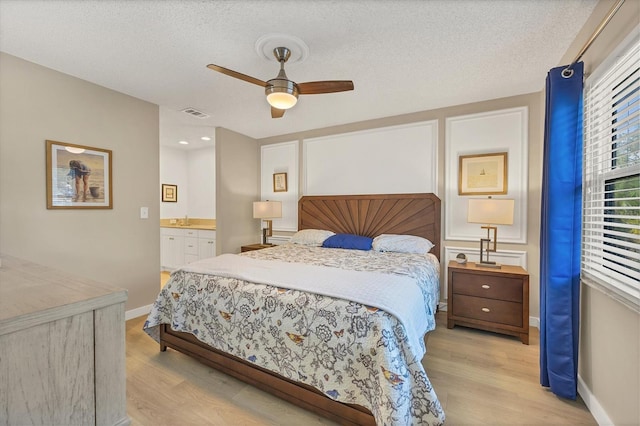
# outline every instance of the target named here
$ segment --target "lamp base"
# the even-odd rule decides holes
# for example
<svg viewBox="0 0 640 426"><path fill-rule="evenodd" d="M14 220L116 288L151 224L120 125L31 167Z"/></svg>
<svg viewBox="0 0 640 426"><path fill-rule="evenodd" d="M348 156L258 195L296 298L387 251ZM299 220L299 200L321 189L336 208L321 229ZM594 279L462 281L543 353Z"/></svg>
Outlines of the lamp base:
<svg viewBox="0 0 640 426"><path fill-rule="evenodd" d="M501 265L496 263L497 262L490 262L482 261L476 263L476 266L481 267L491 268L496 269L501 269Z"/></svg>

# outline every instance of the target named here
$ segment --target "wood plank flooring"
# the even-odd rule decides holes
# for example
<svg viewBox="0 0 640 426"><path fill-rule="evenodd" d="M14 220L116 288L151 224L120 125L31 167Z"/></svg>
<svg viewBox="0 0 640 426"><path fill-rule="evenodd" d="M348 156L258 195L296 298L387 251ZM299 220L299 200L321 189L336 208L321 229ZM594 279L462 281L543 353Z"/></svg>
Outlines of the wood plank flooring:
<svg viewBox="0 0 640 426"><path fill-rule="evenodd" d="M558 398L539 384L539 334L537 329L531 328L530 345L523 345L518 338L459 327L450 330L446 328L446 311L437 315L438 328L429 336L427 354L423 362L447 416L446 425L597 425L582 400L570 401ZM146 317L140 317L126 322L127 384L127 410L133 426L192 425L296 425L331 425L335 424L207 367L171 349L164 353L159 352L159 345L141 330Z"/></svg>

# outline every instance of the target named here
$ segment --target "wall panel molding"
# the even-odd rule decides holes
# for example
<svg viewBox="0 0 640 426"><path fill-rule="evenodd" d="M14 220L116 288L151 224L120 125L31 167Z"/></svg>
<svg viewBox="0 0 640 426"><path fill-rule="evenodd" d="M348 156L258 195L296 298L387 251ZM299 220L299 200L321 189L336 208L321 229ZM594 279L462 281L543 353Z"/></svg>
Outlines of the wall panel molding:
<svg viewBox="0 0 640 426"><path fill-rule="evenodd" d="M276 231L297 231L297 207L299 187L298 182L298 141L291 141L282 143L265 145L261 146L261 200L282 201L282 218L277 219L273 219L273 229ZM287 192L273 192L273 173L287 173Z"/></svg>
<svg viewBox="0 0 640 426"><path fill-rule="evenodd" d="M513 226L499 225L498 241L502 242L522 244L527 244L528 154L528 107L519 107L482 113L446 118L445 143L445 227L444 240L476 241L485 234L478 224L467 223L467 201L471 196L458 196L459 155L482 154L508 151L508 194L493 197L515 199L514 222ZM487 195L479 195L472 198L485 198Z"/></svg>
<svg viewBox="0 0 640 426"><path fill-rule="evenodd" d="M438 120L427 121L396 126L392 126L315 138L311 138L303 140L303 195L331 195L428 192L437 194L438 162Z"/></svg>

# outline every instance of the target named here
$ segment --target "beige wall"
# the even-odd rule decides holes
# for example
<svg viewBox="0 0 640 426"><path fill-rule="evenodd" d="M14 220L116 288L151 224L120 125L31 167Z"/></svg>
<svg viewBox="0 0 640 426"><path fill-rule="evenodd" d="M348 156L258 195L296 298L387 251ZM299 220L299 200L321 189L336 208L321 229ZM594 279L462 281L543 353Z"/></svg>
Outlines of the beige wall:
<svg viewBox="0 0 640 426"><path fill-rule="evenodd" d="M615 425L640 425L640 313L634 311L606 295L602 291L583 285L581 289L581 323L579 357L579 375L585 390L580 392L584 399L591 397L592 402L586 401L595 417L602 416ZM595 70L609 55L640 23L640 0L627 0L582 58L587 76ZM565 56L561 63L570 63L574 58L616 1L608 0L600 2Z"/></svg>
<svg viewBox="0 0 640 426"><path fill-rule="evenodd" d="M597 406L592 408L592 412L602 409L614 425L640 425L640 315L625 307L615 300L605 295L599 290L583 285L581 291L581 321L579 363L579 376L597 402ZM587 395L582 395L585 400Z"/></svg>
<svg viewBox="0 0 640 426"><path fill-rule="evenodd" d="M217 228L216 237L217 253L239 253L242 245L260 243L260 221L253 218L252 202L260 200L260 151L256 140L244 135L222 128L216 128L216 218Z"/></svg>
<svg viewBox="0 0 640 426"><path fill-rule="evenodd" d="M158 110L157 106L17 58L0 52L0 252L33 261L128 290L127 310L152 303L158 291L160 262L158 177L159 171ZM45 186L45 139L107 149L113 151L113 210L47 210ZM140 206L149 207L149 220L138 219Z"/></svg>
<svg viewBox="0 0 640 426"><path fill-rule="evenodd" d="M524 106L528 107L529 169L528 208L528 223L527 244L500 244L500 250L509 250L526 251L530 276L530 316L539 317L539 242L541 177L544 100L540 92L536 93L450 107L368 121L263 139L259 140L261 145L355 131L402 124L432 120L438 120L438 150L439 154L438 175L438 194L444 200L445 186L445 118ZM478 248L478 241L444 241L443 246L469 247ZM304 160L300 159L300 175L302 178ZM545 83L542 78L541 87ZM442 292L443 298L447 292Z"/></svg>

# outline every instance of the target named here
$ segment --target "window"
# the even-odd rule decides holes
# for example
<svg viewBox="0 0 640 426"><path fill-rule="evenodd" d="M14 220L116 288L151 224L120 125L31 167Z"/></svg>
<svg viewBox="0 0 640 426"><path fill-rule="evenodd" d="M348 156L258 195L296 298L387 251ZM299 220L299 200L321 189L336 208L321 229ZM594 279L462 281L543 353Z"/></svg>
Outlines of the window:
<svg viewBox="0 0 640 426"><path fill-rule="evenodd" d="M637 39L611 64L606 64L587 80L584 97L583 214L581 279L587 284L601 288L640 313L640 62L640 43Z"/></svg>

